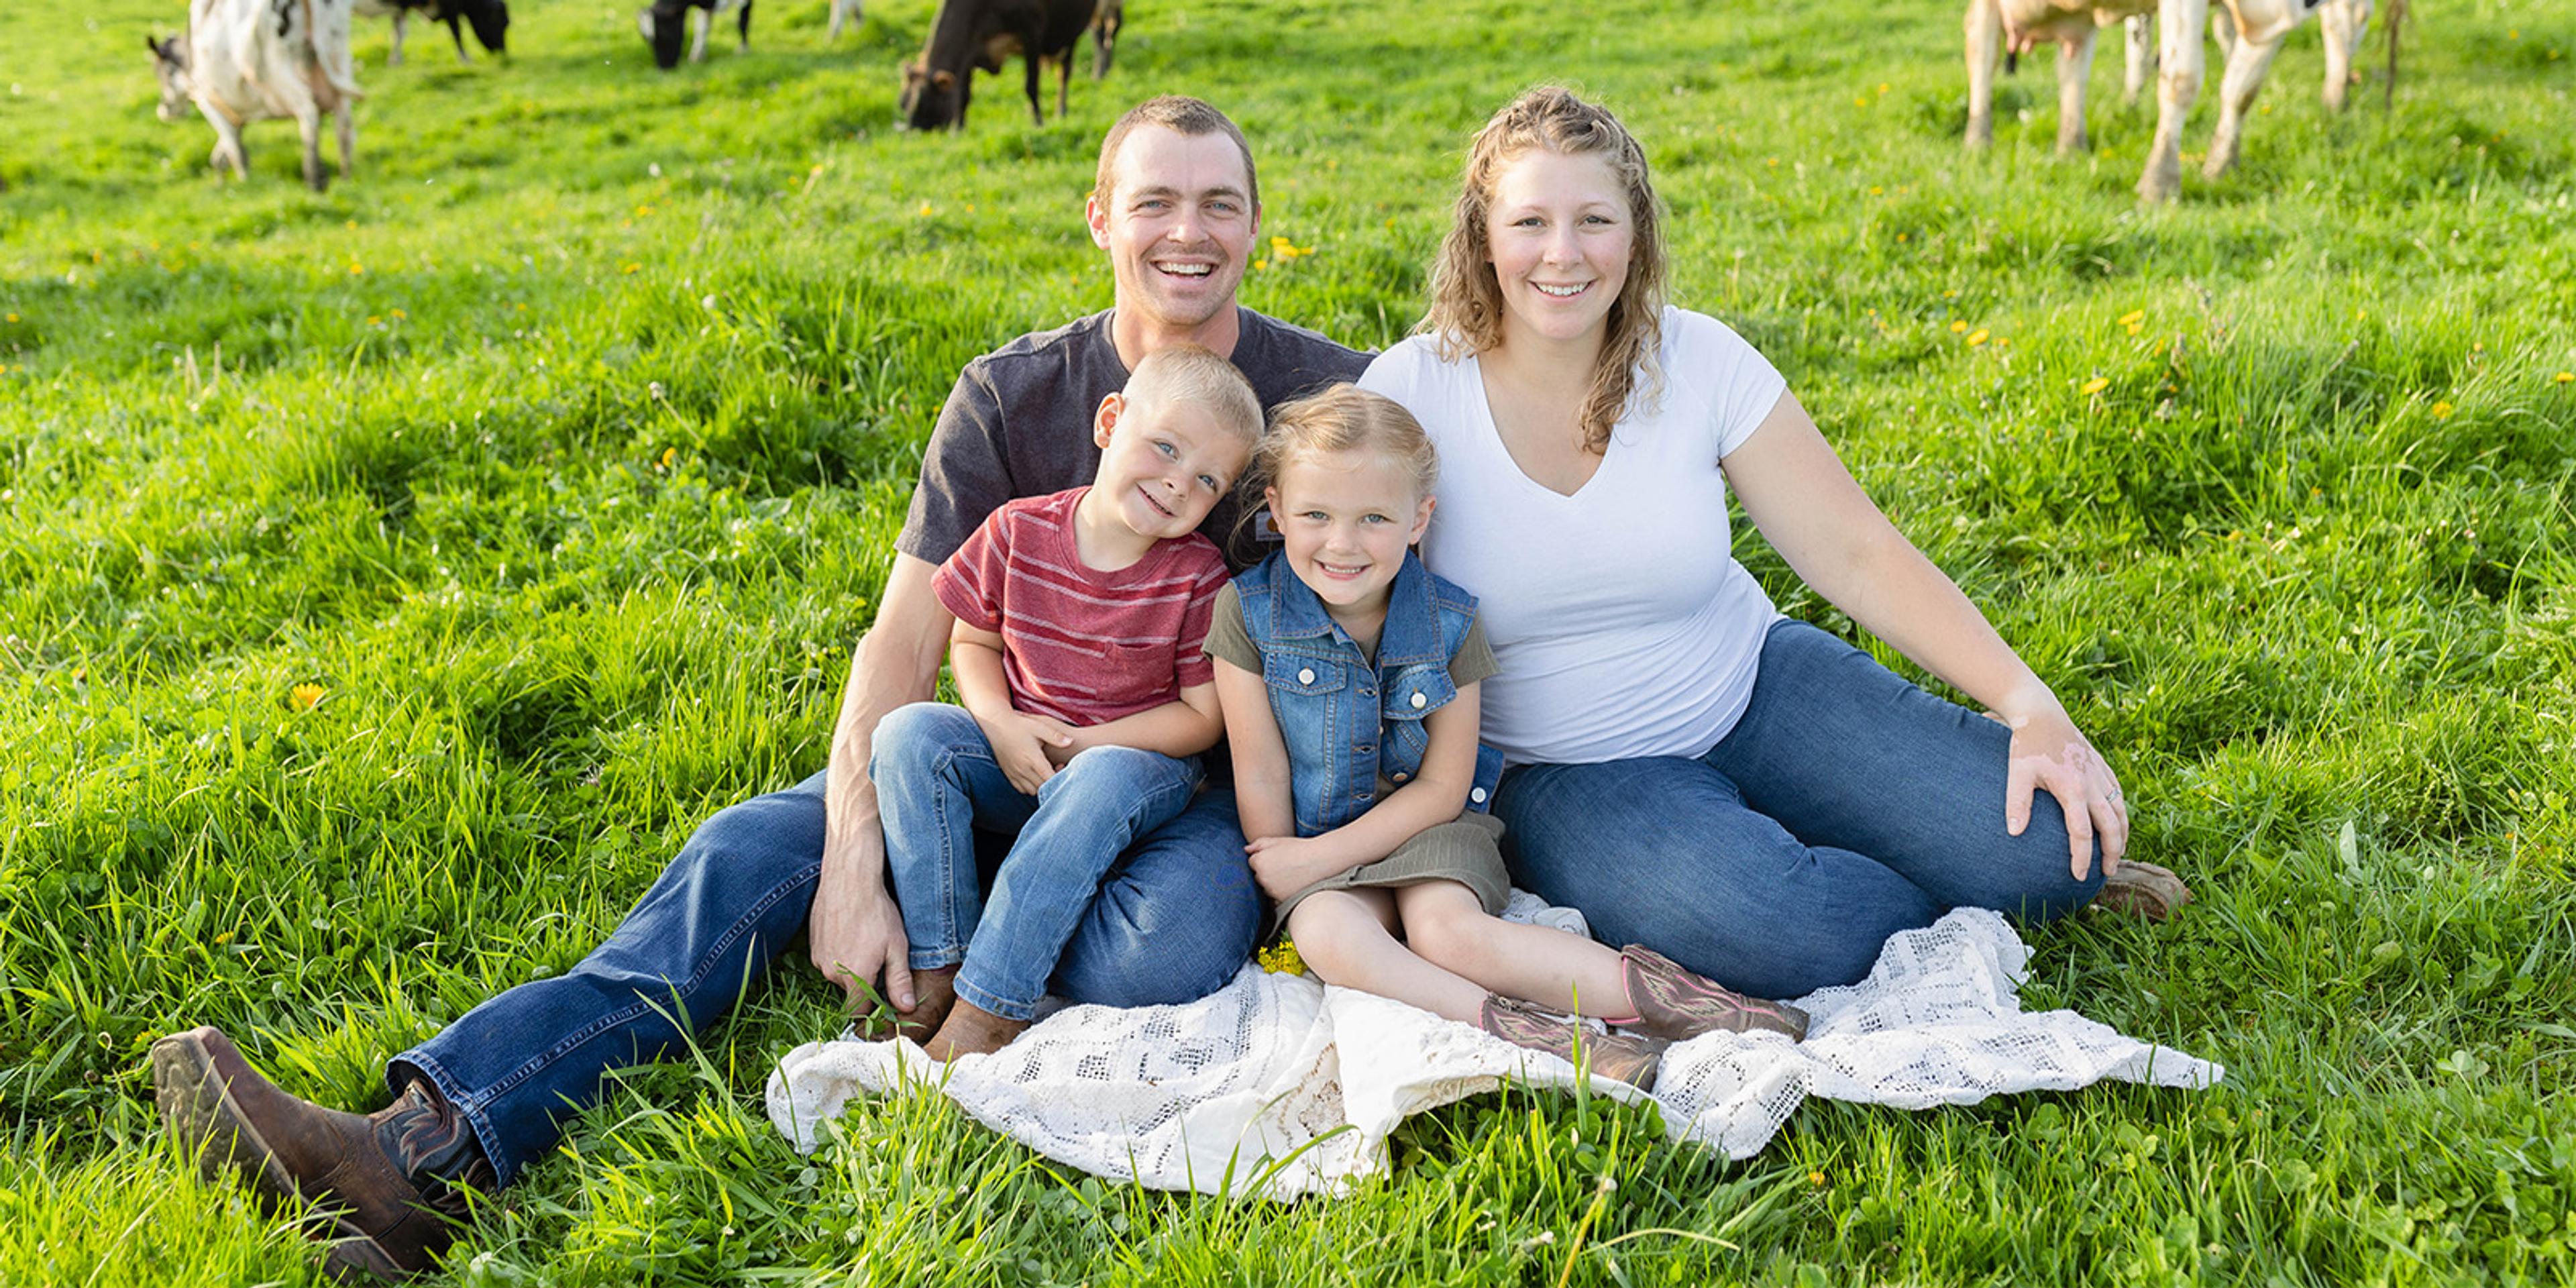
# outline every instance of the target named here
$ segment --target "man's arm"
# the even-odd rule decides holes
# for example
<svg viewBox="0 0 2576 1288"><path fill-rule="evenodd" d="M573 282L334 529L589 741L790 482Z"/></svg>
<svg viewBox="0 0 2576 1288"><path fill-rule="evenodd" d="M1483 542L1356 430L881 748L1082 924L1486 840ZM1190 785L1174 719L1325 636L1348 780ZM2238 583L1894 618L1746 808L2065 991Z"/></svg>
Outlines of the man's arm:
<svg viewBox="0 0 2576 1288"><path fill-rule="evenodd" d="M931 698L953 618L931 591L934 564L900 552L894 557L874 621L856 647L832 741L826 792L826 829L821 874L809 921L810 956L816 967L852 993L883 976L887 998L900 1010L910 1012L915 1002L901 917L885 885L885 851L873 785L868 776L873 731L881 718L898 707Z"/></svg>

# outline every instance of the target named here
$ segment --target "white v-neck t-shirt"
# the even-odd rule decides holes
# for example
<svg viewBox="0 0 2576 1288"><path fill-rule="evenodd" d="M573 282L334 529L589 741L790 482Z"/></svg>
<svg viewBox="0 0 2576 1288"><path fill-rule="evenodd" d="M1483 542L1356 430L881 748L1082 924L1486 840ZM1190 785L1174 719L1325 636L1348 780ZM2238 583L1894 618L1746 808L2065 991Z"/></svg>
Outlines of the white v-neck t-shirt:
<svg viewBox="0 0 2576 1288"><path fill-rule="evenodd" d="M1438 502L1421 550L1429 568L1473 593L1501 671L1483 683L1482 736L1512 763L1594 763L1639 757L1700 755L1730 731L1750 699L1762 639L1778 613L1757 582L1731 554L1727 488L1718 462L1751 436L1786 391L1786 381L1762 355L1724 324L1700 314L1667 307L1662 324L1660 397L1617 422L1595 475L1569 497L1524 475L1501 441L1474 357L1443 362L1432 336L1413 336L1376 357L1358 384L1400 402L1421 421L1440 454Z"/></svg>

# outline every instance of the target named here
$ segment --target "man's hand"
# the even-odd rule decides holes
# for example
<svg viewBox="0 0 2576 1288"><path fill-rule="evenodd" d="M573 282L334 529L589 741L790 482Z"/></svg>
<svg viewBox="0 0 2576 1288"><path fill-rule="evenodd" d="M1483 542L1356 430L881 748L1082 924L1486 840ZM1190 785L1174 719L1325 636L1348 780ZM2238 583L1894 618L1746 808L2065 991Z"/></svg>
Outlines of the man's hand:
<svg viewBox="0 0 2576 1288"><path fill-rule="evenodd" d="M997 764L1017 791L1034 796L1059 767L1054 752L1069 752L1074 746L1073 729L1048 717L1011 710L989 714L977 713L974 717L991 747Z"/></svg>
<svg viewBox="0 0 2576 1288"><path fill-rule="evenodd" d="M865 1005L867 992L883 976L883 995L901 1012L913 1009L915 995L908 963L908 942L898 907L880 881L859 880L854 873L882 873L884 866L882 834L870 826L855 837L828 837L823 867L808 926L809 952L813 964L829 979L843 987L853 1002Z"/></svg>
<svg viewBox="0 0 2576 1288"><path fill-rule="evenodd" d="M1281 900L1308 885L1349 867L1341 853L1323 838L1301 838L1290 836L1273 836L1252 840L1245 846L1257 882L1273 900Z"/></svg>

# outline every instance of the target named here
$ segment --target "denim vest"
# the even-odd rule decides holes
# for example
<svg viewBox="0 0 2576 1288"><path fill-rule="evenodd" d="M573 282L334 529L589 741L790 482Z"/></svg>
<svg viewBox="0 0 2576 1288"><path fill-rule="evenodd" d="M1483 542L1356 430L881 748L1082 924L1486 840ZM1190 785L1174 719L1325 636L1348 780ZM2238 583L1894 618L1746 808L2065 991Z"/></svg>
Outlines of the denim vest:
<svg viewBox="0 0 2576 1288"><path fill-rule="evenodd" d="M1330 617L1319 597L1292 573L1282 553L1275 552L1234 580L1249 638L1261 654L1268 694L1289 758L1297 835L1311 838L1349 823L1376 804L1379 776L1401 786L1418 774L1429 741L1425 718L1458 696L1448 668L1475 619L1475 597L1429 572L1411 552L1393 582L1373 668L1356 641ZM1503 765L1499 751L1480 744L1467 809L1485 813Z"/></svg>

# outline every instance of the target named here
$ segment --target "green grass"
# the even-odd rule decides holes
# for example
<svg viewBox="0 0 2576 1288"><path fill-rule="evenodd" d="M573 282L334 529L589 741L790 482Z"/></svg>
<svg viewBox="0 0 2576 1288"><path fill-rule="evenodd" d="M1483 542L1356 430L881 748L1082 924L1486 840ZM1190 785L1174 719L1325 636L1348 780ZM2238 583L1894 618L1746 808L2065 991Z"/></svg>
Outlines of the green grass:
<svg viewBox="0 0 2576 1288"><path fill-rule="evenodd" d="M926 33L930 0L884 0L829 49L823 0L761 5L753 52L657 75L622 5L520 0L511 59L455 66L438 38L385 69L385 24L362 24L361 175L318 197L296 186L292 125L253 126L249 184L210 179L205 126L158 124L142 34L177 29L178 0L1 10L0 517L0 1282L293 1282L316 1274L305 1243L227 1189L199 1187L153 1124L143 1049L161 1031L216 1021L298 1092L357 1108L381 1103L380 1062L498 988L575 962L707 813L819 767L850 644L867 624L929 421L960 363L1006 337L1106 305L1110 278L1077 222L1098 133L1148 92L1200 92L1244 122L1263 161L1269 232L1315 251L1253 272L1247 302L1371 347L1409 326L1465 135L1520 85L1569 78L1611 102L1648 143L1675 220L1677 299L1727 318L1776 360L1872 492L2070 701L2138 802L2136 852L2186 872L2202 900L2165 927L2094 918L2038 931L2030 997L2226 1063L2227 1084L2199 1096L2115 1086L1916 1114L1815 1103L1748 1165L1659 1141L1649 1119L1602 1102L1518 1092L1427 1114L1398 1135L1393 1172L1348 1201L1282 1208L1142 1193L1068 1175L924 1096L861 1103L803 1160L759 1115L774 1057L840 1026L832 991L799 966L708 1037L703 1060L638 1072L458 1246L449 1273L470 1283L761 1280L846 1283L2563 1283L2576 1276L2576 887L2576 383L2576 147L2567 130L2576 9L2473 0L2412 31L2393 113L2373 81L2328 119L2313 29L2282 56L2237 173L2151 211L2129 199L2153 115L2118 107L2116 59L2096 69L2095 155L2059 162L2046 76L2004 83L1992 156L1965 157L1956 7L1592 4L1136 5L1113 77L1075 85L1072 118L1032 128L1004 78L962 136L894 132L895 65ZM1746 558L1789 611L1850 631L1750 541Z"/></svg>

